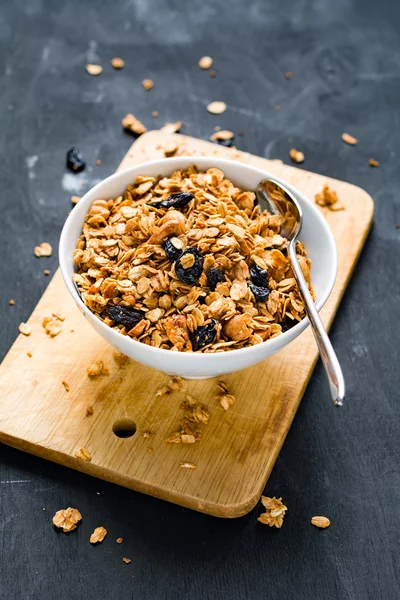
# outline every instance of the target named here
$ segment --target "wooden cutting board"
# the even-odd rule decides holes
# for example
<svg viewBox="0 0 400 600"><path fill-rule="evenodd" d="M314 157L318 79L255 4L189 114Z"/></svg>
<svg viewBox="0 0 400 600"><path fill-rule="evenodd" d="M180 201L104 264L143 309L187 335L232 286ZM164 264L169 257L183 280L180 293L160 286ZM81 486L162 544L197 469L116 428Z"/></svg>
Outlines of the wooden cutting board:
<svg viewBox="0 0 400 600"><path fill-rule="evenodd" d="M210 423L204 427L201 441L193 445L169 445L164 440L178 427L184 393L176 392L165 398L154 397L157 389L168 381L168 376L127 359L121 366L113 357L113 348L95 333L76 307L57 272L30 318L32 333L29 337L20 335L4 360L0 370L0 441L20 449L100 478L203 512L222 517L239 517L252 509L257 502L279 453L316 362L317 352L311 331L307 330L286 348L259 365L224 377L229 389L236 397L236 404L226 413L216 400L216 380L187 381L186 392L208 405L211 411ZM145 134L135 142L122 162L121 168L164 156L164 146L174 140L179 144L178 155L212 155L233 158L269 171L286 179L311 198L327 183L337 191L345 210L338 212L323 211L338 243L339 271L333 292L322 312L324 322L329 327L336 312L368 233L373 218L373 201L365 191L349 184L207 142L176 134L170 135L155 131ZM60 310L65 317L62 333L51 340L42 327L42 318ZM85 369L96 360L103 360L110 374L94 379L89 378ZM85 447L93 455L90 463L74 457L79 447ZM121 438L112 432L129 429L134 421L137 430L131 437ZM197 465L195 470L180 468L183 461ZM93 406L93 414L86 417L86 409ZM152 431L150 439L143 436L145 431ZM69 392L64 388L63 381L69 384ZM327 405L326 410L339 410Z"/></svg>

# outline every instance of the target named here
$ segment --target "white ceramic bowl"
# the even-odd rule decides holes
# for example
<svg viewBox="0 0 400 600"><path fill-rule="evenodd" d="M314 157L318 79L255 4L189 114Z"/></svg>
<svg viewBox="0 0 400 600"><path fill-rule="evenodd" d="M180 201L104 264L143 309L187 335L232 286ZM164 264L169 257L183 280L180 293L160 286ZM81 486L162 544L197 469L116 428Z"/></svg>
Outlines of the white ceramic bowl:
<svg viewBox="0 0 400 600"><path fill-rule="evenodd" d="M134 182L136 175L167 176L177 169L185 169L194 163L201 171L213 167L221 169L234 184L246 190L255 190L259 182L270 175L269 173L238 162L209 157L177 157L148 162L114 174L98 184L82 197L79 203L71 212L62 231L59 248L59 257L62 274L68 289L82 313L101 336L124 354L141 363L167 373L190 379L210 378L245 368L260 362L284 347L309 326L309 320L305 319L285 333L263 343L246 348L211 354L193 353L180 353L148 346L121 334L104 324L83 303L72 281L72 276L75 270L73 254L77 240L81 233L85 216L94 200L114 198L123 193L127 185ZM319 311L329 296L335 280L337 267L337 254L333 236L326 222L314 204L301 193L286 182L274 176L278 182L283 184L296 195L303 211L304 220L300 238L304 243L312 263L311 277L316 289L316 306Z"/></svg>

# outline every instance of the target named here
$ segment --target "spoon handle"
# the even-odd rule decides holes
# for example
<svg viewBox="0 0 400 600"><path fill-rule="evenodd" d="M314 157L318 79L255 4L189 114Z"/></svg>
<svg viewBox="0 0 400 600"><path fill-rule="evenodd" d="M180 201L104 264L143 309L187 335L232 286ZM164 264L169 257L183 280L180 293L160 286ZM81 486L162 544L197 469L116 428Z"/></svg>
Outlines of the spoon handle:
<svg viewBox="0 0 400 600"><path fill-rule="evenodd" d="M307 313L319 351L321 359L327 375L330 387L331 394L334 405L339 406L343 405L345 394L345 384L343 374L335 352L316 308L296 255L295 240L293 240L288 249L293 272L299 289L304 301Z"/></svg>

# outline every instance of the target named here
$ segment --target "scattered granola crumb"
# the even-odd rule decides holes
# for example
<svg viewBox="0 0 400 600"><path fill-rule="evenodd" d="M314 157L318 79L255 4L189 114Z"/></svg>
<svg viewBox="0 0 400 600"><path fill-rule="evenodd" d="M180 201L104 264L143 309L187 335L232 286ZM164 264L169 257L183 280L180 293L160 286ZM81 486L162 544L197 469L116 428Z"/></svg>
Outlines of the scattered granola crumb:
<svg viewBox="0 0 400 600"><path fill-rule="evenodd" d="M74 508L68 507L68 508L57 511L52 520L53 524L58 528L62 529L64 533L65 532L69 532L76 529L77 525L82 519L82 515L78 510Z"/></svg>
<svg viewBox="0 0 400 600"><path fill-rule="evenodd" d="M55 337L62 331L62 327L60 321L57 317L53 315L52 317L44 317L42 324L47 334L51 337Z"/></svg>
<svg viewBox="0 0 400 600"><path fill-rule="evenodd" d="M178 133L182 126L182 121L178 121L174 123L168 123L170 122L165 123L163 127L160 128L160 132L161 131L165 133Z"/></svg>
<svg viewBox="0 0 400 600"><path fill-rule="evenodd" d="M95 162L96 165L99 166L103 163L102 162L100 159L97 159Z"/></svg>
<svg viewBox="0 0 400 600"><path fill-rule="evenodd" d="M147 91L151 90L154 86L154 82L153 81L149 79L146 79L142 81L142 85L145 90Z"/></svg>
<svg viewBox="0 0 400 600"><path fill-rule="evenodd" d="M147 129L133 114L129 113L122 119L122 125L126 131L129 131L137 135L141 135L147 131Z"/></svg>
<svg viewBox="0 0 400 600"><path fill-rule="evenodd" d="M36 257L47 257L51 256L52 252L52 248L50 244L46 242L43 242L34 248L34 253Z"/></svg>
<svg viewBox="0 0 400 600"><path fill-rule="evenodd" d="M347 133L342 133L341 137L344 142L350 145L356 145L358 142L357 138L354 137Z"/></svg>
<svg viewBox="0 0 400 600"><path fill-rule="evenodd" d="M123 542L123 538L122 537L119 537L119 539L118 537L116 541L119 545L120 544Z"/></svg>
<svg viewBox="0 0 400 600"><path fill-rule="evenodd" d="M62 383L62 384L67 392L71 391L70 390L68 382L67 382L63 380Z"/></svg>
<svg viewBox="0 0 400 600"><path fill-rule="evenodd" d="M164 155L167 157L171 157L175 155L178 149L178 144L175 142L171 142L165 146L164 149Z"/></svg>
<svg viewBox="0 0 400 600"><path fill-rule="evenodd" d="M92 458L91 454L86 448L82 447L75 453L75 457L82 460L89 462L90 462Z"/></svg>
<svg viewBox="0 0 400 600"><path fill-rule="evenodd" d="M180 468L189 469L193 470L197 468L197 466L192 463L186 462L180 464Z"/></svg>
<svg viewBox="0 0 400 600"><path fill-rule="evenodd" d="M276 111L280 111L281 110L281 106L280 105L276 105L275 108Z"/></svg>
<svg viewBox="0 0 400 600"><path fill-rule="evenodd" d="M208 56L203 56L199 61L199 63L198 63L201 69L207 70L208 69L212 66L213 62L213 61L212 57Z"/></svg>
<svg viewBox="0 0 400 600"><path fill-rule="evenodd" d="M54 318L58 320L64 322L66 317L60 312L53 312L52 315Z"/></svg>
<svg viewBox="0 0 400 600"><path fill-rule="evenodd" d="M229 393L228 386L221 380L216 383L219 389L217 397L221 405L226 412L235 402L235 396Z"/></svg>
<svg viewBox="0 0 400 600"><path fill-rule="evenodd" d="M89 74L93 76L97 76L101 74L103 70L103 68L101 65L95 64L87 64L85 68L88 74Z"/></svg>
<svg viewBox="0 0 400 600"><path fill-rule="evenodd" d="M210 136L210 140L213 141L226 141L230 140L234 138L234 133L228 130L219 130Z"/></svg>
<svg viewBox="0 0 400 600"><path fill-rule="evenodd" d="M273 498L261 496L261 501L266 510L266 511L259 516L257 520L263 524L265 524L271 527L274 526L281 529L285 513L288 509L282 502L282 498L277 498L274 496Z"/></svg>
<svg viewBox="0 0 400 600"><path fill-rule="evenodd" d="M285 72L284 77L288 80L292 78L292 73L290 72Z"/></svg>
<svg viewBox="0 0 400 600"><path fill-rule="evenodd" d="M217 74L215 70L210 70L209 72L209 76L213 78L215 78Z"/></svg>
<svg viewBox="0 0 400 600"><path fill-rule="evenodd" d="M207 109L211 114L221 114L225 112L227 108L227 106L224 102L220 101L215 101L208 104Z"/></svg>
<svg viewBox="0 0 400 600"><path fill-rule="evenodd" d="M86 411L85 416L88 417L93 415L94 411L92 406L90 406L86 408Z"/></svg>
<svg viewBox="0 0 400 600"><path fill-rule="evenodd" d="M296 149L292 148L289 153L292 160L297 163L302 163L304 160L304 154Z"/></svg>
<svg viewBox="0 0 400 600"><path fill-rule="evenodd" d="M167 384L168 388L174 391L180 391L183 389L184 383L184 379L178 376L173 376L168 382Z"/></svg>
<svg viewBox="0 0 400 600"><path fill-rule="evenodd" d="M9 305L11 305L11 306L15 305L15 301L14 299L10 299L9 301Z"/></svg>
<svg viewBox="0 0 400 600"><path fill-rule="evenodd" d="M371 167L377 167L381 164L378 161L372 158L370 158L368 162Z"/></svg>
<svg viewBox="0 0 400 600"><path fill-rule="evenodd" d="M20 333L26 336L30 336L32 332L32 329L30 325L23 322L21 322L19 326L19 329Z"/></svg>
<svg viewBox="0 0 400 600"><path fill-rule="evenodd" d="M50 275L50 271L47 269L44 270L44 275L47 276L49 276Z"/></svg>
<svg viewBox="0 0 400 600"><path fill-rule="evenodd" d="M326 183L321 192L315 195L315 201L319 206L326 207L331 210L334 211L344 210L344 206L340 205L337 205L338 199L336 191L330 189Z"/></svg>
<svg viewBox="0 0 400 600"><path fill-rule="evenodd" d="M27 356L31 358L33 356L32 352L29 351L25 354L27 354Z"/></svg>
<svg viewBox="0 0 400 600"><path fill-rule="evenodd" d="M120 367L126 364L129 359L129 357L122 353L118 351L114 351L113 354L114 361L115 361Z"/></svg>
<svg viewBox="0 0 400 600"><path fill-rule="evenodd" d="M90 543L92 544L101 543L107 535L107 531L104 527L100 526L100 527L95 528L94 532L91 534L90 539Z"/></svg>
<svg viewBox="0 0 400 600"><path fill-rule="evenodd" d="M184 417L183 421L179 430L173 432L166 440L167 443L172 443L177 444L181 443L186 444L193 444L201 439L201 426L208 423L210 416L210 412L206 406L198 402L191 396L187 395L185 401L181 404L181 409L183 409Z"/></svg>
<svg viewBox="0 0 400 600"><path fill-rule="evenodd" d="M167 386L162 386L156 391L155 396L156 397L160 397L166 395L168 395L172 393L172 390Z"/></svg>
<svg viewBox="0 0 400 600"><path fill-rule="evenodd" d="M152 447L148 447L147 450L148 453L152 453L153 452L153 448Z"/></svg>
<svg viewBox="0 0 400 600"><path fill-rule="evenodd" d="M123 68L125 64L125 63L123 59L119 57L113 57L110 62L113 68L119 70Z"/></svg>
<svg viewBox="0 0 400 600"><path fill-rule="evenodd" d="M131 559L124 557L122 559L125 564L127 564L131 563Z"/></svg>
<svg viewBox="0 0 400 600"><path fill-rule="evenodd" d="M80 201L81 197L76 195L72 195L74 196L71 196L71 202L75 205Z"/></svg>
<svg viewBox="0 0 400 600"><path fill-rule="evenodd" d="M152 433L153 432L148 431L144 431L146 432L143 432L143 438L145 439L149 439L151 437Z"/></svg>
<svg viewBox="0 0 400 600"><path fill-rule="evenodd" d="M109 375L109 371L104 365L103 361L99 360L94 363L87 368L87 373L89 377L96 377L102 375Z"/></svg>
<svg viewBox="0 0 400 600"><path fill-rule="evenodd" d="M159 116L159 112L157 111L152 111L152 116L153 118L157 118Z"/></svg>
<svg viewBox="0 0 400 600"><path fill-rule="evenodd" d="M329 519L327 517L323 516L313 516L310 523L316 527L324 529L325 528L329 527L331 523Z"/></svg>

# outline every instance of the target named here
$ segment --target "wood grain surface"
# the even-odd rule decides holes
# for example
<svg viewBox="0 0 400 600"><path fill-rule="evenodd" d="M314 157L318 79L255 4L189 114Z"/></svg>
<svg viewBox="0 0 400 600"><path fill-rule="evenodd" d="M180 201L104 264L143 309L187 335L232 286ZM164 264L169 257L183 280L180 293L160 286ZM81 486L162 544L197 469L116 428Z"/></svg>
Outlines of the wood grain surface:
<svg viewBox="0 0 400 600"><path fill-rule="evenodd" d="M160 398L155 397L156 390L168 381L168 376L127 359L123 364L115 360L113 349L94 332L75 306L58 271L29 320L32 330L30 337L20 335L2 364L0 375L0 440L15 447L92 475L196 510L223 517L238 517L252 509L257 501L278 455L317 359L317 352L311 331L307 330L280 353L249 369L226 376L224 380L236 398L236 405L226 412L218 405L216 380L190 381L185 383L186 391L209 406L212 415L200 442L192 446L165 444L165 438L178 427L183 392ZM339 256L339 270L334 290L322 313L326 326L331 324L372 222L373 203L369 195L360 188L255 156L184 136L163 134L155 131L138 138L122 162L120 169L163 155L163 146L175 138L181 154L226 156L263 168L283 177L313 199L326 181L336 190L346 210L325 213L336 239ZM44 317L55 312L65 315L62 333L53 339L47 336L41 324ZM137 433L123 440L112 432L122 419L134 420ZM109 375L89 379L85 368L101 359L109 370ZM74 456L81 445L90 451L93 459L88 463ZM196 470L180 469L180 462L191 462L198 466ZM93 416L86 416L86 409L93 406ZM142 437L145 431L152 431L150 439ZM65 389L62 380L68 382L69 392Z"/></svg>

